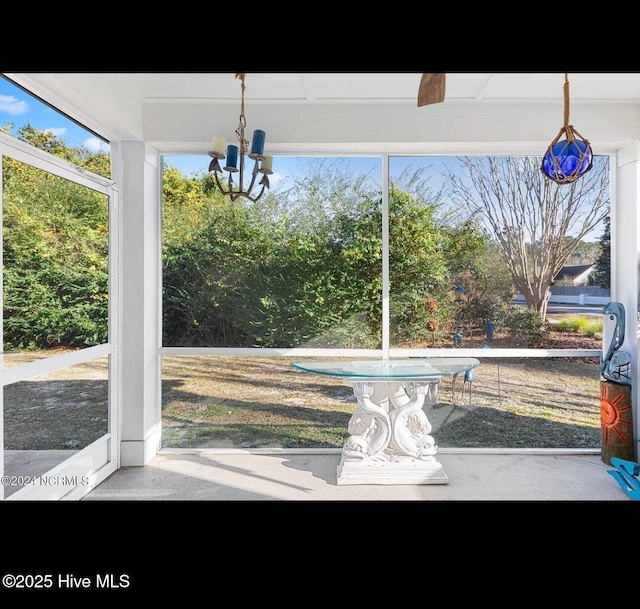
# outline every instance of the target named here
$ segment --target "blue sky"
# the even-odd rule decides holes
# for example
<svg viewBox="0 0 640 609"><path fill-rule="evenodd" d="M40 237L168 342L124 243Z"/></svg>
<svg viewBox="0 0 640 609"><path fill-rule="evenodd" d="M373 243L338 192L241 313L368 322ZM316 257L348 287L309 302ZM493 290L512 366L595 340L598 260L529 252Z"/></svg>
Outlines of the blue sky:
<svg viewBox="0 0 640 609"><path fill-rule="evenodd" d="M424 176L431 176L430 186L436 191L441 184L440 169L443 164L444 158L431 157L427 159L421 159L413 157L394 157L390 163L392 177L399 175L404 169L410 166L415 169L420 166L428 165ZM369 175L379 183L381 178L381 159L377 157L335 157L328 160L335 160L345 164L352 173ZM273 156L273 174L269 176L271 191L288 178L293 178L299 171L300 157ZM207 170L211 159L208 155L200 156L186 156L166 156L165 160L180 169L185 176L200 175ZM245 166L249 169L253 169L253 161L249 160Z"/></svg>
<svg viewBox="0 0 640 609"><path fill-rule="evenodd" d="M37 99L27 94L4 78L0 78L0 125L13 124L17 128L29 123L35 128L45 131L51 131L54 135L63 139L72 146L84 145L89 149L95 152L102 151L108 152L109 145L89 131L82 128Z"/></svg>
<svg viewBox="0 0 640 609"><path fill-rule="evenodd" d="M41 131L50 131L71 146L84 146L95 152L101 151L108 152L108 144L90 132L25 92L0 76L0 127L10 123L16 129L28 123ZM186 176L196 175L206 171L211 159L206 155L165 156L166 161L174 165ZM272 191L286 177L295 175L299 160L295 157L275 156L273 163L273 174L269 178ZM424 161L414 158L395 157L393 163L393 171L399 173L407 166L425 163L432 167L426 172L433 176L432 186L435 191L441 182L438 168L441 164L441 159L431 158ZM355 172L369 174L375 179L381 177L380 158L348 157L349 169Z"/></svg>
<svg viewBox="0 0 640 609"><path fill-rule="evenodd" d="M211 159L208 155L198 156L184 156L166 156L165 161L170 163L180 169L184 175L188 176L200 174L207 171ZM273 174L269 176L270 185L272 189L278 185L283 179L296 173L296 167L299 160L295 157L289 157L275 156L273 160ZM348 161L350 167L353 171L367 173L371 171L373 176L380 175L380 160L377 158L349 158ZM253 169L253 161L247 160L245 166L249 169Z"/></svg>

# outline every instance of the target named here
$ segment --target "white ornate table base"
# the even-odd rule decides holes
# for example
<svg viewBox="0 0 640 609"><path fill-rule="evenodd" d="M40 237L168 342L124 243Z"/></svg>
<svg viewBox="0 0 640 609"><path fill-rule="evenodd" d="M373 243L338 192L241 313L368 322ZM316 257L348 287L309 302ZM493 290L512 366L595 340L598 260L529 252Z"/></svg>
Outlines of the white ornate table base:
<svg viewBox="0 0 640 609"><path fill-rule="evenodd" d="M372 484L448 484L448 478L436 456L437 448L430 434L432 427L423 409L424 404L436 404L439 376L431 376L425 379L383 381L373 378L351 381L359 404L349 422L348 429L350 436L344 446L340 463L337 469L337 485Z"/></svg>

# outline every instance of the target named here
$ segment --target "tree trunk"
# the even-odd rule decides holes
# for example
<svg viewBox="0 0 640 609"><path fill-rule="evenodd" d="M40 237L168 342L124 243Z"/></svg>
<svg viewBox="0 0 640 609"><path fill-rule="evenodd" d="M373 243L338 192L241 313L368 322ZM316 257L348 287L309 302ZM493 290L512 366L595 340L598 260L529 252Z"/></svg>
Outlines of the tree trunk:
<svg viewBox="0 0 640 609"><path fill-rule="evenodd" d="M545 296L543 300L539 309L538 310L540 314L543 321L546 319L546 314L548 306L549 301L551 296L551 292L549 288L548 289L547 287Z"/></svg>
<svg viewBox="0 0 640 609"><path fill-rule="evenodd" d="M543 321L546 317L546 313L551 293L550 289L547 287L543 296L535 293L529 288L520 291L522 294L529 309L539 312Z"/></svg>

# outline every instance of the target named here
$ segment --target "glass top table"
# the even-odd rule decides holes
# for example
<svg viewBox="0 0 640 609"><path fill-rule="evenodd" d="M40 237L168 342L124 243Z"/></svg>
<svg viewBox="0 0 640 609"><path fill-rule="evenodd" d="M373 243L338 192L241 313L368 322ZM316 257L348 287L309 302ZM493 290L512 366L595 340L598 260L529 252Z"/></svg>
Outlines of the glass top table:
<svg viewBox="0 0 640 609"><path fill-rule="evenodd" d="M444 357L440 358L417 358L405 359L357 360L308 361L292 362L293 367L312 373L349 378L362 378L388 380L430 378L429 377L458 374L469 370L479 365L479 360L473 358Z"/></svg>
<svg viewBox="0 0 640 609"><path fill-rule="evenodd" d="M292 362L292 366L302 371L322 375L338 377L352 384L358 406L348 422L349 436L343 448L341 460L337 470L337 484L446 484L448 478L436 457L437 447L431 434L432 426L423 408L438 404L438 387L442 376L449 375L455 377L476 367L481 363L476 358L443 357L433 358L350 360L311 360Z"/></svg>

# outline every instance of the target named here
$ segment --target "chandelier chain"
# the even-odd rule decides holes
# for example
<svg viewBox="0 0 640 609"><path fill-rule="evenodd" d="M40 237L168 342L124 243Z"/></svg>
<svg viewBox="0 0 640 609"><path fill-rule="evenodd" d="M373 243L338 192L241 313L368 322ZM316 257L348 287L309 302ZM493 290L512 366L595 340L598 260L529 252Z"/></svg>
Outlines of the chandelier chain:
<svg viewBox="0 0 640 609"><path fill-rule="evenodd" d="M245 138L246 117L245 116L245 73L236 73L236 78L241 80L241 108L239 120L239 125L236 134L240 143L243 155L244 154L248 153L249 143Z"/></svg>

